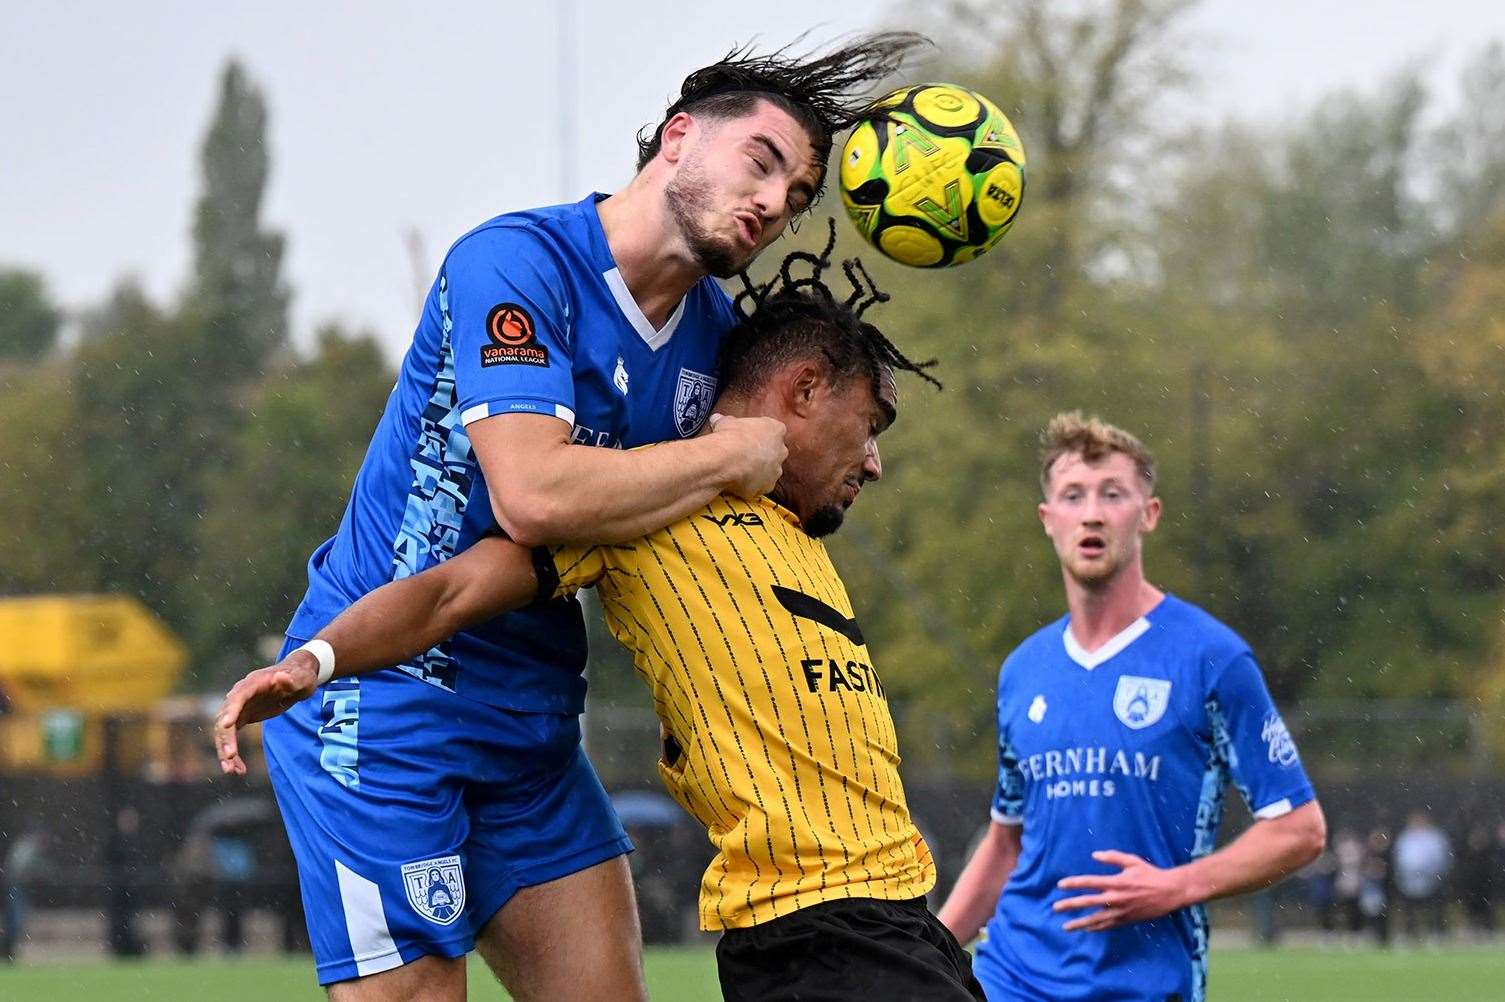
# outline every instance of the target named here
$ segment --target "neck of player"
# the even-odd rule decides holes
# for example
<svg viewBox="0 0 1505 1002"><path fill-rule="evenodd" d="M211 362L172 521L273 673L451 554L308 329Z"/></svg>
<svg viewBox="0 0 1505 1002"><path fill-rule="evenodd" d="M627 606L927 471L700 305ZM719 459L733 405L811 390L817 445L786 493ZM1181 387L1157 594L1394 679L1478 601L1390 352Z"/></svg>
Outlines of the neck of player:
<svg viewBox="0 0 1505 1002"><path fill-rule="evenodd" d="M627 186L598 204L597 209L607 243L621 276L641 311L655 329L660 329L685 295L707 272L690 251L665 201L662 185L646 170L634 178Z"/></svg>
<svg viewBox="0 0 1505 1002"><path fill-rule="evenodd" d="M1070 618L1068 627L1078 644L1088 652L1097 650L1155 607L1164 597L1165 593L1144 579L1141 560L1137 558L1105 581L1082 582L1063 568L1063 574Z"/></svg>
<svg viewBox="0 0 1505 1002"><path fill-rule="evenodd" d="M746 397L736 393L724 393L719 396L713 408L714 413L728 417L770 417L784 422L787 428L792 419L786 408L780 406L776 394L766 387L753 397ZM789 474L790 462L786 459L784 467L784 473L766 497L795 514L803 525L810 512L801 510L799 492L792 487L793 479ZM701 434L711 433L710 423L702 428Z"/></svg>

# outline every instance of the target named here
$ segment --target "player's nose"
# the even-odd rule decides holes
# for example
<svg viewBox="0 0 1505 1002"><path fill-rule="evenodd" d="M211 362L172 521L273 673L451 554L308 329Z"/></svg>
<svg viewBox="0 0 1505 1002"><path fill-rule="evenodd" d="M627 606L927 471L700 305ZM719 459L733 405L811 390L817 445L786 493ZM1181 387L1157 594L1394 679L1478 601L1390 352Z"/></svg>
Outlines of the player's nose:
<svg viewBox="0 0 1505 1002"><path fill-rule="evenodd" d="M882 478L882 465L877 442L869 439L867 446L863 470L869 480L876 481Z"/></svg>
<svg viewBox="0 0 1505 1002"><path fill-rule="evenodd" d="M782 225L782 218L789 196L789 185L787 180L771 176L758 188L754 195L754 209L763 221L765 227Z"/></svg>

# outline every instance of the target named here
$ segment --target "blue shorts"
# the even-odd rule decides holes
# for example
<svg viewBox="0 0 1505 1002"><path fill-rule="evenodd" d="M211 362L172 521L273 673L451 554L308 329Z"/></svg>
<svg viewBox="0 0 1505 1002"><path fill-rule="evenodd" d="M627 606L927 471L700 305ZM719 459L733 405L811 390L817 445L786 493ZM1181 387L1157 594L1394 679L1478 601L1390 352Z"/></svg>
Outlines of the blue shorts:
<svg viewBox="0 0 1505 1002"><path fill-rule="evenodd" d="M578 716L510 711L467 699L393 670L334 681L264 726L263 741L272 782L297 861L302 897L320 985L386 971L428 954L458 958L473 949L475 935L519 889L562 877L631 851L631 844L581 746Z"/></svg>

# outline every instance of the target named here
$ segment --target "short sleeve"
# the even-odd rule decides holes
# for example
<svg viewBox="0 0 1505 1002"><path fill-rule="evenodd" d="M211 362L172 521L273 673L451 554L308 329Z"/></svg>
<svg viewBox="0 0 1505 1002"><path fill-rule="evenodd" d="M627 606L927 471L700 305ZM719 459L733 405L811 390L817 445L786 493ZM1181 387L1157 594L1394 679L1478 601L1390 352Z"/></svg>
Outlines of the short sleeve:
<svg viewBox="0 0 1505 1002"><path fill-rule="evenodd" d="M1024 801L1024 780L1019 768L1019 759L1004 729L1000 727L999 742L998 777L990 813L993 821L1007 825L1019 825L1023 823Z"/></svg>
<svg viewBox="0 0 1505 1002"><path fill-rule="evenodd" d="M1279 817L1316 797L1302 765L1294 741L1273 702L1253 656L1246 650L1232 659L1213 680L1207 702L1214 742L1226 757L1231 774L1251 813L1260 820Z"/></svg>
<svg viewBox="0 0 1505 1002"><path fill-rule="evenodd" d="M462 424L503 413L544 413L573 423L575 407L569 293L556 253L537 232L522 226L495 226L466 235L450 252L439 274L440 313L453 350L456 396Z"/></svg>

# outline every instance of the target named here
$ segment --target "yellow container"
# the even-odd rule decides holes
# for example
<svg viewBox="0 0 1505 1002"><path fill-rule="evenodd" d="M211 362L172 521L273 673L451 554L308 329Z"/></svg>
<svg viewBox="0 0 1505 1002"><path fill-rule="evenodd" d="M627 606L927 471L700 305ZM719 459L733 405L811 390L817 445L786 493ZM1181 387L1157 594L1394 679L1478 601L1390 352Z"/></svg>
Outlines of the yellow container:
<svg viewBox="0 0 1505 1002"><path fill-rule="evenodd" d="M51 595L0 599L0 684L16 712L26 714L65 709L93 715L142 711L169 692L187 664L185 647L158 617L133 597L106 595Z"/></svg>

